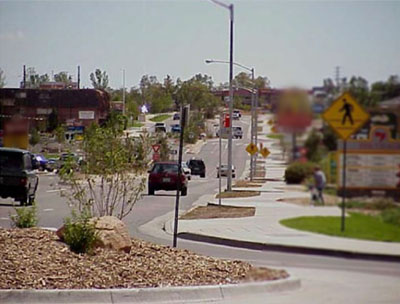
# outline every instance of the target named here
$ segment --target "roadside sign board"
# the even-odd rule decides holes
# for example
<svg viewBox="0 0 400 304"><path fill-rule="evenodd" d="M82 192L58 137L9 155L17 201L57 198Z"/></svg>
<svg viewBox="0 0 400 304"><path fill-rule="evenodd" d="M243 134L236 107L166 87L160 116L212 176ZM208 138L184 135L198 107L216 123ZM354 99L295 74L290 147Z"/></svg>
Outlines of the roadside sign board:
<svg viewBox="0 0 400 304"><path fill-rule="evenodd" d="M246 148L246 150L249 154L253 155L258 152L258 148L257 147L254 143L250 143Z"/></svg>
<svg viewBox="0 0 400 304"><path fill-rule="evenodd" d="M270 153L270 151L265 147L263 148L262 148L260 152L263 157L266 158L267 158Z"/></svg>
<svg viewBox="0 0 400 304"><path fill-rule="evenodd" d="M357 102L350 94L346 92L333 102L329 108L322 114L322 118L331 126L341 139L346 140L354 133L359 129L368 121L370 116Z"/></svg>

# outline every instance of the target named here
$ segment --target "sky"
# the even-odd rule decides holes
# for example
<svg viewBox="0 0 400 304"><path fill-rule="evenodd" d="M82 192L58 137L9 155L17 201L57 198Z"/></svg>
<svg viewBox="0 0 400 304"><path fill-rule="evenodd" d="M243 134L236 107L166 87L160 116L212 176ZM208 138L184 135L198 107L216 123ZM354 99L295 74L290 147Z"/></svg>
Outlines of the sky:
<svg viewBox="0 0 400 304"><path fill-rule="evenodd" d="M229 60L229 11L209 0L109 1L0 1L0 67L6 74L6 87L18 87L22 77L22 66L34 67L39 74L49 74L67 71L76 81L77 65L81 65L81 86L91 87L89 76L96 68L107 71L112 89L122 87L124 69L127 88L137 86L143 74L154 75L161 81L168 75L175 79L187 80L197 73L210 75L216 84L229 81L229 64L205 64L206 59ZM234 61L255 69L255 75L267 77L272 87L278 88L296 85L308 88L322 84L323 79L335 76L335 67L340 65L341 77L361 76L372 82L383 80L394 74L400 75L400 1L233 1L234 7ZM235 66L234 73L243 72L241 68Z"/></svg>

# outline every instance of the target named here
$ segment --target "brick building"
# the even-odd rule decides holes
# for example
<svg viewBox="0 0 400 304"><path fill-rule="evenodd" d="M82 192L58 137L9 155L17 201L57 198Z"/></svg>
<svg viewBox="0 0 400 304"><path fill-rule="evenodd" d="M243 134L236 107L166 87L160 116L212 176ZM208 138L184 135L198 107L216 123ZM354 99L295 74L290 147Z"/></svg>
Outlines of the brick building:
<svg viewBox="0 0 400 304"><path fill-rule="evenodd" d="M2 122L10 117L19 114L28 120L30 129L34 127L41 129L45 128L48 117L53 110L56 110L58 117L58 121L69 126L88 126L93 122L100 123L105 120L110 111L110 95L106 92L94 89L24 89L12 88L0 89L0 118Z"/></svg>

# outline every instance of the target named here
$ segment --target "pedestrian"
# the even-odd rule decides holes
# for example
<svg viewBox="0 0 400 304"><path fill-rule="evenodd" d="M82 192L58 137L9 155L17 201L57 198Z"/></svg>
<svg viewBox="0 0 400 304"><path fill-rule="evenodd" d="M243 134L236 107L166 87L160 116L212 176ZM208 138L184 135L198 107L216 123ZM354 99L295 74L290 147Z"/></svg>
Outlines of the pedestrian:
<svg viewBox="0 0 400 304"><path fill-rule="evenodd" d="M326 178L324 173L319 166L315 166L314 169L314 175L315 187L317 190L317 199L324 205L323 191L325 187L326 183Z"/></svg>

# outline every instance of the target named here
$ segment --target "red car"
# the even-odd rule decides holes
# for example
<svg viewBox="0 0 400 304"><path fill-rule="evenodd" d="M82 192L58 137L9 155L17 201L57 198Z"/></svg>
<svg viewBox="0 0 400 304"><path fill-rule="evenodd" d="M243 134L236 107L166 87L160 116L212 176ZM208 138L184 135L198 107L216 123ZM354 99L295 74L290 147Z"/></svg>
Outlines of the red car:
<svg viewBox="0 0 400 304"><path fill-rule="evenodd" d="M174 162L155 162L152 168L149 172L148 187L148 194L153 196L156 190L177 190L179 183L181 186L181 195L186 197L187 193L187 179L182 169L180 183L178 179L178 172L179 168L178 163Z"/></svg>

